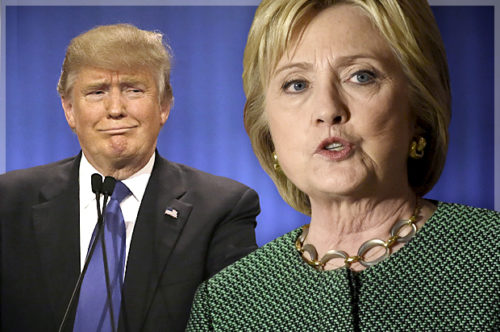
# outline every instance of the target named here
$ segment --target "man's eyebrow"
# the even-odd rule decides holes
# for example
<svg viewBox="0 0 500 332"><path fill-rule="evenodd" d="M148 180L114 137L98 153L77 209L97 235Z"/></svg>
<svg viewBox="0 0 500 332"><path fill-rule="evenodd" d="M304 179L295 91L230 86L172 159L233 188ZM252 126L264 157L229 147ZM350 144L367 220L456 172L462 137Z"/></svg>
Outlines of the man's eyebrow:
<svg viewBox="0 0 500 332"><path fill-rule="evenodd" d="M146 85L146 81L143 79L132 77L122 77L124 78L120 79L120 85Z"/></svg>
<svg viewBox="0 0 500 332"><path fill-rule="evenodd" d="M82 87L82 90L89 90L100 89L105 88L109 86L109 84L108 82L103 80L104 81L99 81L86 84Z"/></svg>

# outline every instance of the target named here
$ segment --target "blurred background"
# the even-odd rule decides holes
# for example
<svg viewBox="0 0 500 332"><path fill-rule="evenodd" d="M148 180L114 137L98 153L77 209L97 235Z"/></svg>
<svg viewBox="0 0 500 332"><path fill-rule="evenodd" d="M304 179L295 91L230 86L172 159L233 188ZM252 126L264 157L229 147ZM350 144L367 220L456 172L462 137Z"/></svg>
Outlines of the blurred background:
<svg viewBox="0 0 500 332"><path fill-rule="evenodd" d="M2 3L2 60L0 130L0 173L47 163L75 155L80 151L78 141L66 123L56 88L66 47L73 37L97 25L117 23L131 23L143 29L161 31L172 48L174 56L172 78L175 101L170 117L159 138L158 149L162 156L172 161L184 163L205 171L235 179L255 189L260 195L262 212L258 218L257 237L259 246L309 221L308 217L297 212L283 202L271 181L258 164L243 126L243 108L245 100L241 84L242 59L246 38L258 1L163 1L166 5L136 5L129 1L102 2L80 1L68 6L58 5L58 1L9 1ZM495 19L495 11L500 5L476 5L482 1L467 1L472 5L449 5L443 0L433 3L446 4L432 7L441 30L448 56L453 94L452 122L450 128L450 143L446 166L439 182L426 197L444 201L456 202L495 210L495 76L495 30L499 23ZM497 143L500 130L497 124ZM498 196L496 210L500 209Z"/></svg>

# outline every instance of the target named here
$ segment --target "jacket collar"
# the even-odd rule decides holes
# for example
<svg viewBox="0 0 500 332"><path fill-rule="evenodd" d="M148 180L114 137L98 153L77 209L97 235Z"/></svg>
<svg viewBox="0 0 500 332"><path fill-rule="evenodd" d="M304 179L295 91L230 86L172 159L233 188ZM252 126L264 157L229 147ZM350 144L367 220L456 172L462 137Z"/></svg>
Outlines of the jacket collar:
<svg viewBox="0 0 500 332"><path fill-rule="evenodd" d="M32 207L33 217L33 226L42 268L42 277L46 282L50 304L53 310L56 325L61 322L79 273L80 259L79 236L78 171L81 154L76 157L63 161L57 164L47 178L44 186L40 188L38 203Z"/></svg>
<svg viewBox="0 0 500 332"><path fill-rule="evenodd" d="M140 330L145 320L159 282L164 272L173 249L182 230L192 210L192 205L180 200L187 190L184 183L184 179L181 172L176 165L162 158L157 154L154 167L140 207L130 247L125 278L122 313L128 323L125 330L136 331ZM123 331L124 319L120 323Z"/></svg>

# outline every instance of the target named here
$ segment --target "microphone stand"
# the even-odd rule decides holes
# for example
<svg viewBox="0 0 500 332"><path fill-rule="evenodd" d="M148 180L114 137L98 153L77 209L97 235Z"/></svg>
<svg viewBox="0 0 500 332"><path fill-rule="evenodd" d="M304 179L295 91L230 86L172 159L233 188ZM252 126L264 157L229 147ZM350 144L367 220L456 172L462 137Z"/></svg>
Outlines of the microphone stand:
<svg viewBox="0 0 500 332"><path fill-rule="evenodd" d="M107 257L105 239L104 233L101 232L101 241L103 260L104 266L107 296L109 304L110 310L110 318L112 329L112 331L116 331L116 329L113 310L111 288L110 284L109 271ZM104 203L103 210L103 214L106 207L107 199L112 195L116 182L115 178L108 176L106 176L103 183ZM104 222L104 217L102 216L101 220L101 224L100 228L105 227Z"/></svg>
<svg viewBox="0 0 500 332"><path fill-rule="evenodd" d="M83 280L94 252L99 238L102 238L103 250L103 255L105 268L106 282L108 300L110 304L110 312L113 331L116 331L114 324L111 300L109 280L109 274L107 264L107 258L105 251L104 236L102 235L103 223L103 214L106 208L108 198L112 194L116 180L111 177L105 177L112 179L107 181L105 180L106 186L103 185L102 176L96 173L91 176L92 190L96 196L96 204L98 216L96 233L91 242L90 250L88 251L83 268L79 276L76 284L74 288L69 302L66 308L63 318L59 327L58 332L62 332L65 325L69 317L69 314L75 302L76 294L79 294ZM102 212L100 206L100 196L102 192L104 195Z"/></svg>

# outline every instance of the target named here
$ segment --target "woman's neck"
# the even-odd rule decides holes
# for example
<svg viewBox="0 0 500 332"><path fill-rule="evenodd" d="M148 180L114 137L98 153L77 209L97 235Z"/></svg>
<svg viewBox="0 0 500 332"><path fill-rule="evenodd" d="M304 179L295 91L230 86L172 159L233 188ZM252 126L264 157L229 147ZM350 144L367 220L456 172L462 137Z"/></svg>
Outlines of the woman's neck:
<svg viewBox="0 0 500 332"><path fill-rule="evenodd" d="M313 244L317 251L319 259L329 250L343 250L350 256L355 256L363 243L372 239L380 239L384 241L390 237L390 230L397 221L410 218L414 213L417 202L416 195L410 192L406 195L381 199L370 198L353 200L344 199L338 200L332 200L328 202L311 199L311 205L312 211L310 228L304 244ZM432 204L421 199L418 203L422 206L416 223L419 229L435 210ZM380 256L380 250L374 249L367 252L367 258ZM343 265L342 261L338 259L331 263L326 267L335 268ZM358 263L352 265L353 270L362 270L363 266ZM391 248L393 252L399 249L403 244L398 244Z"/></svg>

